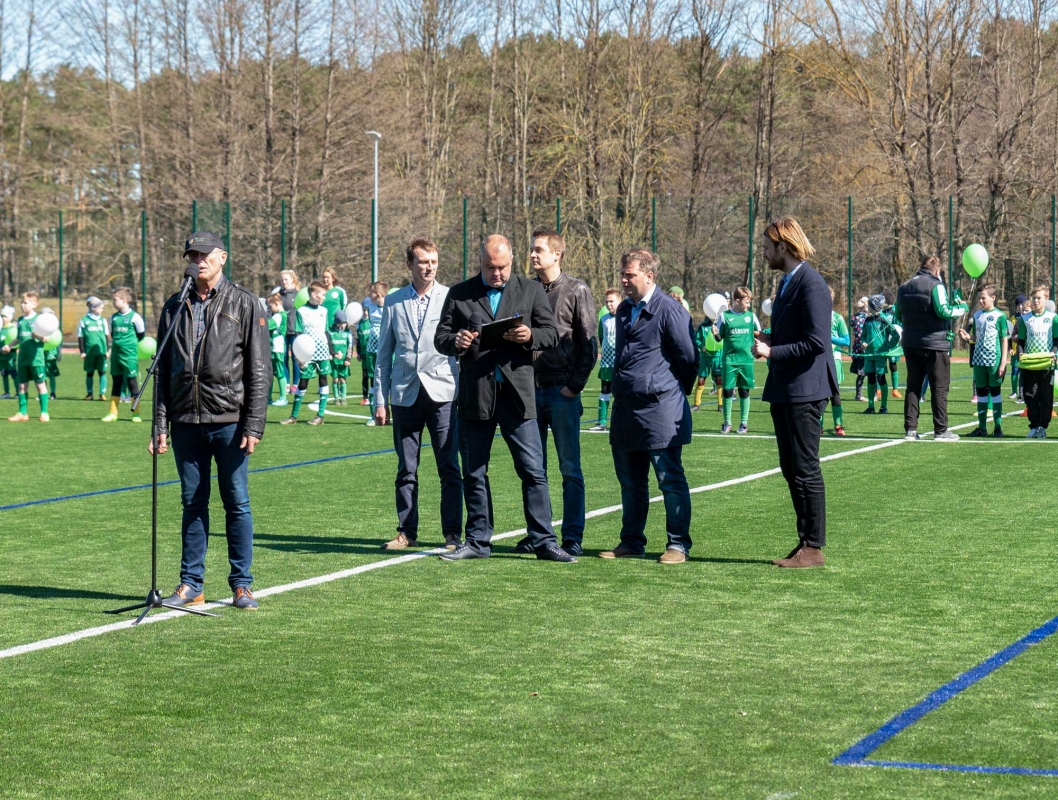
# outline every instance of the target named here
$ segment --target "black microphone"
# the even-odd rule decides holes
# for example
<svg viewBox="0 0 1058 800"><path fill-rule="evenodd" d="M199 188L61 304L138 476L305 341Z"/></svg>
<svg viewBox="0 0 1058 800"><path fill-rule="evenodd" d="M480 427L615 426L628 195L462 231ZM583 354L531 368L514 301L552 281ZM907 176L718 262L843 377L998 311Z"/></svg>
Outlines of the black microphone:
<svg viewBox="0 0 1058 800"><path fill-rule="evenodd" d="M184 275L185 279L178 301L178 307L183 305L186 300L189 293L194 284L195 279L198 277L199 270L198 266L194 264L190 264L185 270Z"/></svg>

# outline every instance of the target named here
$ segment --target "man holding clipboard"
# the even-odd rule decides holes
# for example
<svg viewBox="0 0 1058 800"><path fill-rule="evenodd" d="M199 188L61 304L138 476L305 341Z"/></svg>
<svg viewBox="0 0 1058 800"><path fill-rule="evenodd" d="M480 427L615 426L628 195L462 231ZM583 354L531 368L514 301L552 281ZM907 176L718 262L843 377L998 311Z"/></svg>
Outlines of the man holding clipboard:
<svg viewBox="0 0 1058 800"><path fill-rule="evenodd" d="M558 343L558 330L544 290L538 282L512 275L513 254L507 238L494 234L483 241L480 258L481 273L451 288L443 306L434 341L439 353L459 357L457 401L466 511L465 541L454 550L441 555L446 561L489 557L493 532L492 506L488 477L488 465L497 426L513 457L515 469L522 483L527 534L537 559L568 562L577 560L559 548L551 524L552 512L540 436L536 420L535 381L532 352L553 347Z"/></svg>

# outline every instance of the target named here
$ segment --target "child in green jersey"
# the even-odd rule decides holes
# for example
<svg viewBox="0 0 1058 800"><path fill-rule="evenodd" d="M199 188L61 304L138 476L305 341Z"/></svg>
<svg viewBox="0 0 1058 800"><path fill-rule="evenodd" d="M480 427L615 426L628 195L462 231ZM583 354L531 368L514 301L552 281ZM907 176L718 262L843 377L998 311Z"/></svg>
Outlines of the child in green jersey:
<svg viewBox="0 0 1058 800"><path fill-rule="evenodd" d="M618 289L610 288L605 291L605 301L606 313L599 318L598 335L600 349L599 374L601 385L598 420L597 424L588 429L595 432L606 431L611 400L611 384L615 360L616 326L615 312L623 296Z"/></svg>
<svg viewBox="0 0 1058 800"><path fill-rule="evenodd" d="M61 375L58 363L62 359L61 345L53 348L45 347L44 353L45 359L45 372L48 385L49 395L50 400L57 400L57 378ZM50 314L55 315L54 309L45 306L40 313L45 314Z"/></svg>
<svg viewBox="0 0 1058 800"><path fill-rule="evenodd" d="M33 332L33 324L38 315L36 309L39 302L39 295L34 292L25 292L21 298L22 315L17 322L17 337L14 343L0 346L0 352L7 353L17 351L16 363L18 387L18 412L7 420L17 422L28 421L28 387L31 382L36 386L41 409L40 422L50 422L48 411L48 395L45 381L44 340Z"/></svg>
<svg viewBox="0 0 1058 800"><path fill-rule="evenodd" d="M307 303L296 310L295 327L296 334L308 334L315 342L315 349L312 359L301 364L300 380L294 393L294 401L290 417L282 421L283 425L295 424L310 380L318 376L319 390L319 401L316 417L309 421L309 425L322 425L329 395L329 379L333 354L327 323L327 309L322 305L326 292L325 284L314 280L309 286L309 299Z"/></svg>
<svg viewBox="0 0 1058 800"><path fill-rule="evenodd" d="M891 379L891 397L895 399L902 399L903 395L899 389L899 367L900 359L904 354L898 341L895 347L888 353L888 361ZM886 301L886 307L882 312L890 323L895 325L895 294L888 289L882 293Z"/></svg>
<svg viewBox="0 0 1058 800"><path fill-rule="evenodd" d="M85 400L93 400L93 375L98 372L99 378L99 399L105 401L107 392L107 356L110 346L110 330L108 321L102 316L103 301L92 295L87 301L88 314L81 319L77 331L78 347L85 371L86 391Z"/></svg>
<svg viewBox="0 0 1058 800"><path fill-rule="evenodd" d="M277 399L270 401L269 405L276 406L284 406L288 404L286 398L288 385L286 377L285 358L286 345L285 336L287 327L286 320L286 313L283 308L283 296L279 293L274 291L267 299L269 314L268 325L271 343L271 360L274 378L279 384L279 395Z"/></svg>
<svg viewBox="0 0 1058 800"><path fill-rule="evenodd" d="M373 390L375 369L380 336L382 312L389 286L386 282L378 281L369 286L369 295L363 302L364 322L368 323L364 328L363 347L361 347L361 329L358 327L358 360L362 361L363 376L362 374L363 398L360 405L371 405L371 418L366 424L371 427L374 423L374 414L375 394Z"/></svg>
<svg viewBox="0 0 1058 800"><path fill-rule="evenodd" d="M881 407L877 413L888 414L888 402L889 396L887 383L888 355L894 345L899 343L899 335L894 325L884 313L886 306L885 296L877 293L869 298L868 315L864 323L863 343L864 347L864 369L867 376L868 396L868 408L862 413L875 414L876 392L880 393Z"/></svg>
<svg viewBox="0 0 1058 800"><path fill-rule="evenodd" d="M831 332L833 352L837 382L839 386L844 379L844 372L840 347L851 347L850 331L844 319L833 308L835 296L833 288L830 289L832 305L832 325ZM842 437L846 435L843 425L843 412L840 391L831 398L831 404L834 426L834 435ZM823 420L821 416L819 424L823 425Z"/></svg>
<svg viewBox="0 0 1058 800"><path fill-rule="evenodd" d="M338 310L344 310L348 303L348 299L345 290L341 287L336 270L332 267L328 267L323 270L322 277L322 282L327 289L322 304L328 313L328 329L333 328L335 315Z"/></svg>
<svg viewBox="0 0 1058 800"><path fill-rule="evenodd" d="M1058 314L1047 310L1046 303L1049 297L1049 286L1039 286L1031 294L1029 304L1031 312L1017 321L1017 337L1019 342L1021 378L1030 430L1027 438L1046 438L1046 432L1052 417L1054 362L1053 354L1058 347Z"/></svg>
<svg viewBox="0 0 1058 800"><path fill-rule="evenodd" d="M1007 316L995 306L996 289L992 284L982 288L979 294L980 309L972 316L973 336L963 329L958 330L960 337L973 345L971 360L974 384L976 388L979 427L968 435L977 438L987 435L987 422L989 400L992 405L995 437L1002 437L1002 387L1008 362L1010 330Z"/></svg>
<svg viewBox="0 0 1058 800"><path fill-rule="evenodd" d="M16 352L0 352L0 375L3 381L3 392L0 399L10 399L14 396L11 393L12 384L17 388ZM14 315L15 309L9 305L4 305L0 311L0 346L14 343L17 338L17 327L14 321Z"/></svg>
<svg viewBox="0 0 1058 800"><path fill-rule="evenodd" d="M120 287L113 292L113 303L116 310L110 320L110 328L112 339L110 364L112 379L112 386L109 412L101 421L112 422L118 419L118 402L124 388L130 397L134 397L138 391L138 344L146 334L145 323L141 316L132 308L133 296L131 289L124 287ZM136 423L143 422L137 411L133 413L132 421Z"/></svg>
<svg viewBox="0 0 1058 800"><path fill-rule="evenodd" d="M331 344L333 352L332 371L335 381L335 401L337 405L346 406L347 381L349 374L353 348L352 333L348 330L347 318L344 310L340 309L334 312L334 321L330 331Z"/></svg>
<svg viewBox="0 0 1058 800"><path fill-rule="evenodd" d="M740 418L739 434L747 434L750 408L750 390L755 388L754 361L752 350L755 338L754 334L763 330L754 312L750 311L753 295L748 288L738 287L733 294L732 309L721 313L719 319L713 328L714 337L723 343L722 358L723 368L722 391L723 422L721 433L727 434L732 430L731 417L733 398L736 388L739 396Z"/></svg>

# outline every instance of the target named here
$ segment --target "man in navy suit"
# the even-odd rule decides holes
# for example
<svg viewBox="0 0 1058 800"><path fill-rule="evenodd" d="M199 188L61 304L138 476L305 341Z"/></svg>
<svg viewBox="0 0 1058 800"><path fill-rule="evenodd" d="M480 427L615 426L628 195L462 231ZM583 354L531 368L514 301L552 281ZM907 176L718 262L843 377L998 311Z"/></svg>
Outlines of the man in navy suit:
<svg viewBox="0 0 1058 800"><path fill-rule="evenodd" d="M838 394L831 339L831 302L829 289L823 277L806 262L815 252L797 221L789 216L774 221L765 229L762 254L769 267L783 273L773 304L771 335L759 335L754 348L754 356L771 360L762 398L769 403L777 441L781 471L788 484L795 511L799 543L787 557L772 562L779 567L805 568L824 566L822 548L825 543L825 490L819 458L820 424L828 399Z"/></svg>
<svg viewBox="0 0 1058 800"><path fill-rule="evenodd" d="M620 544L611 551L600 553L603 558L643 557L646 545L645 526L649 509L648 472L652 465L664 498L668 547L659 560L662 564L686 563L692 543L690 535L691 499L682 464L682 446L691 443L691 413L686 397L697 378L698 354L694 343L691 317L679 302L657 288L656 281L660 263L658 257L648 249L633 249L622 256L620 281L628 299L616 309L616 340L612 392L615 401L610 433L610 442L623 505Z"/></svg>

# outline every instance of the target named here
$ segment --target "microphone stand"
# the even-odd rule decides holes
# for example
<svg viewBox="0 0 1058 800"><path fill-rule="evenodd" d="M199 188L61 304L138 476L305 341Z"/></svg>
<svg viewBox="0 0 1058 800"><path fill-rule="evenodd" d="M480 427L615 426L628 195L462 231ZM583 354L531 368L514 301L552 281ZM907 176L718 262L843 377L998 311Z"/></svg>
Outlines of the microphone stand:
<svg viewBox="0 0 1058 800"><path fill-rule="evenodd" d="M110 614L119 614L144 609L132 625L137 625L153 610L163 608L203 616L211 616L215 617L220 615L200 610L166 603L157 586L157 543L158 457L157 391L154 392L152 403L152 423L151 427L152 461L151 540L151 588L143 602L104 612ZM131 408L134 412L138 410L141 398L153 376L157 382L155 374L160 355L164 352L177 325L187 297L194 283L194 278L197 274L197 268L191 265L185 272L186 279L177 306L176 312L151 362L142 385L133 400Z"/></svg>

